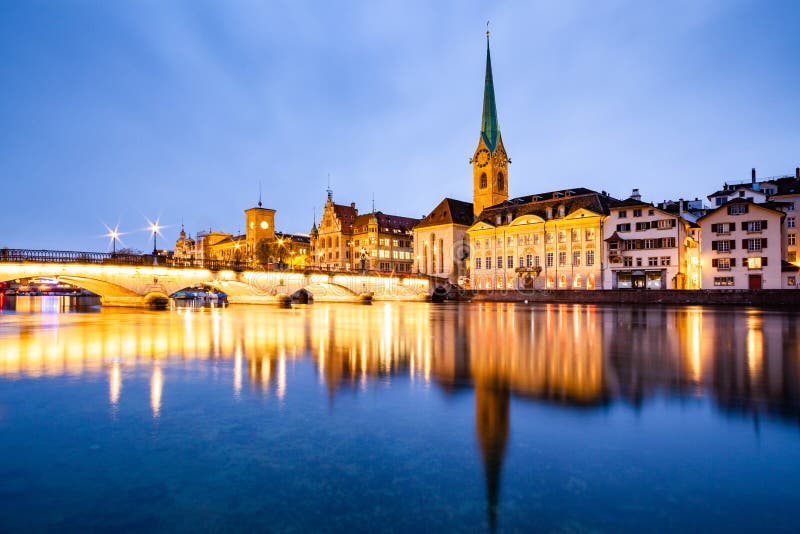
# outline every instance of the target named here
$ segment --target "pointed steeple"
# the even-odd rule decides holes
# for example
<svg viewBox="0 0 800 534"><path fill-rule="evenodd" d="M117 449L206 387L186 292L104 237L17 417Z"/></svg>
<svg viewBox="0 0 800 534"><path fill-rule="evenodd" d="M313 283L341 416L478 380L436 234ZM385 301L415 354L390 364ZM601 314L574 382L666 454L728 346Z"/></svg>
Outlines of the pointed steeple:
<svg viewBox="0 0 800 534"><path fill-rule="evenodd" d="M481 133L484 141L491 152L494 153L500 135L498 123L491 63L489 43L489 32L487 29L487 45L486 68L483 107Z"/></svg>

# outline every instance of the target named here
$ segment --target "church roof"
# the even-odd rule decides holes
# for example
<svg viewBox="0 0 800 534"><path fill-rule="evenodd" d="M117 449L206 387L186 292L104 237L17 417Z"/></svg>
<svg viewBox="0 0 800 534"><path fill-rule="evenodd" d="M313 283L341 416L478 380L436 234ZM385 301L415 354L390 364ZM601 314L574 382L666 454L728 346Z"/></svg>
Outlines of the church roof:
<svg viewBox="0 0 800 534"><path fill-rule="evenodd" d="M500 136L495 98L488 35L487 31L487 44L486 67L481 132L481 136L492 154L495 152Z"/></svg>
<svg viewBox="0 0 800 534"><path fill-rule="evenodd" d="M444 198L432 211L415 226L415 229L446 224L453 224L469 226L474 222L473 205L474 204L450 198Z"/></svg>

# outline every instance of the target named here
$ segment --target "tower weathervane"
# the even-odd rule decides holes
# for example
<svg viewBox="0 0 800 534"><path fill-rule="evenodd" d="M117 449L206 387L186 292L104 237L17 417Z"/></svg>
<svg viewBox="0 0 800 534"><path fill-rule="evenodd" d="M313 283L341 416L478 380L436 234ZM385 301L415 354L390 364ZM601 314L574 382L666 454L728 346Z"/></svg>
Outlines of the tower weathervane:
<svg viewBox="0 0 800 534"><path fill-rule="evenodd" d="M262 206L262 189L261 180L259 180L259 194L258 207L261 208Z"/></svg>
<svg viewBox="0 0 800 534"><path fill-rule="evenodd" d="M487 27L486 33L487 39L489 38L490 34L489 27L490 21L487 20L486 25L486 29Z"/></svg>

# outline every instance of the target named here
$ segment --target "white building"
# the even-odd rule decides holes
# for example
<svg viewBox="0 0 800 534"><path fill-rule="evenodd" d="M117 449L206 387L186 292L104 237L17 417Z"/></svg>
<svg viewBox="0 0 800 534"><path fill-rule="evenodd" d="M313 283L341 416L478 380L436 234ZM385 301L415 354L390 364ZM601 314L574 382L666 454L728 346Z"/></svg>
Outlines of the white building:
<svg viewBox="0 0 800 534"><path fill-rule="evenodd" d="M416 272L430 275L453 284L465 286L468 275L469 244L466 232L473 222L473 204L449 198L445 198L425 217L413 228L414 262Z"/></svg>
<svg viewBox="0 0 800 534"><path fill-rule="evenodd" d="M632 197L610 208L610 214L606 222L604 239L607 244L607 255L604 287L612 289L700 289L699 226L682 217L682 204L675 204L676 212L663 210L641 200L638 190L634 189Z"/></svg>
<svg viewBox="0 0 800 534"><path fill-rule="evenodd" d="M758 204L747 200L738 198L729 201L697 220L701 229L702 289L779 289L788 283L788 276L782 275L784 220L783 203L770 202Z"/></svg>

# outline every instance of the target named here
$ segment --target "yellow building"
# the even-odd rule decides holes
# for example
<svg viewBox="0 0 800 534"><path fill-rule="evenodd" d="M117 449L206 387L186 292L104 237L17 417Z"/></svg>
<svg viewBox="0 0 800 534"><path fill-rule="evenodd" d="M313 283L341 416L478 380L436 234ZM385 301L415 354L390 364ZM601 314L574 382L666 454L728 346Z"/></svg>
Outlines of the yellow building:
<svg viewBox="0 0 800 534"><path fill-rule="evenodd" d="M275 210L263 207L260 200L258 206L245 210L245 233L238 235L217 231L198 232L196 240L187 239L183 228L175 246L174 258L234 262L239 262L252 267L266 264L294 269L310 268L311 262L309 237L301 234L288 234L275 231Z"/></svg>

